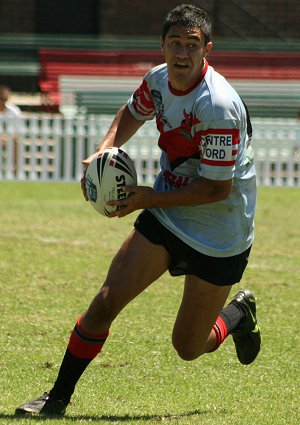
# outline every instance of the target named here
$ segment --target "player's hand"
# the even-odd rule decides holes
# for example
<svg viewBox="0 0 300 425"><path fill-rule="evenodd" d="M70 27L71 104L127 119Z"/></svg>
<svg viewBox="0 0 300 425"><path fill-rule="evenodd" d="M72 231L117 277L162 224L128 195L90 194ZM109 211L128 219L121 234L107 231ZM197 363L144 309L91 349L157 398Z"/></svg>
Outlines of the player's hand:
<svg viewBox="0 0 300 425"><path fill-rule="evenodd" d="M122 190L130 195L126 198L121 200L115 200L107 202L107 205L112 206L116 206L121 208L114 212L109 215L110 218L115 217L123 217L137 210L145 208L150 208L155 206L154 202L155 194L156 193L151 187L141 186L124 186Z"/></svg>
<svg viewBox="0 0 300 425"><path fill-rule="evenodd" d="M86 172L87 168L90 163L99 153L98 151L91 155L87 158L82 161L83 167L83 173L81 179L81 189L84 197L87 202L89 200L86 191L85 182Z"/></svg>

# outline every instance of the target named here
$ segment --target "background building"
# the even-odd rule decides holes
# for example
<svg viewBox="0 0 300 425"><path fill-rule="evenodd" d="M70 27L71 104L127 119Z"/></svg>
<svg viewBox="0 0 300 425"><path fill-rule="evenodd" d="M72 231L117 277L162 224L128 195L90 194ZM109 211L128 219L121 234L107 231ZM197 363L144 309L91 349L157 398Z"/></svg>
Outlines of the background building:
<svg viewBox="0 0 300 425"><path fill-rule="evenodd" d="M276 80L300 80L300 49L299 0L197 0L12 0L0 0L0 84L9 85L16 94L26 93L41 94L41 98L34 102L19 97L15 100L23 110L41 109L51 111L58 111L62 100L60 76L65 75L76 74L100 76L108 74L111 66L111 76L128 75L142 76L149 67L161 62L159 38L164 17L170 9L184 2L198 5L209 13L213 22L213 32L214 48L209 58L212 65L228 78ZM77 95L76 103L95 102L91 96L87 99L86 93ZM291 107L288 99L288 115L296 116L298 97ZM296 96L294 86L284 93L289 98L292 91ZM133 69L133 63L139 64L141 69Z"/></svg>
<svg viewBox="0 0 300 425"><path fill-rule="evenodd" d="M267 0L199 0L195 1L159 0L68 0L63 1L58 0L1 0L0 7L0 33L63 34L116 35L159 35L163 17L170 8L184 2L198 5L210 13L214 23L214 36L236 37L240 38L255 37L273 37L279 39L298 38L300 34L299 19L299 0L275 0L271 2Z"/></svg>

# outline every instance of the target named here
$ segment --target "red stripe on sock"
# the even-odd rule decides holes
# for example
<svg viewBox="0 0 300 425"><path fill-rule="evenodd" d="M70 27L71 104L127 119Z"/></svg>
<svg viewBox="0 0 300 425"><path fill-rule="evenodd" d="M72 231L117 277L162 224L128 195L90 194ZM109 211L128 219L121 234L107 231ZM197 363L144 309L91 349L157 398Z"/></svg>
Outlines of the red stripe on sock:
<svg viewBox="0 0 300 425"><path fill-rule="evenodd" d="M105 342L109 334L109 330L106 332L98 335L89 333L83 330L80 324L80 318L79 318L75 327L70 337L68 346L68 350L75 356L79 358L88 359L92 359L96 357L100 353ZM81 334L79 336L78 330Z"/></svg>
<svg viewBox="0 0 300 425"><path fill-rule="evenodd" d="M227 336L228 334L227 327L223 319L219 316L216 321L216 322L213 327L213 329L216 335L216 343L215 347L211 350L211 352L217 350L218 348L223 342Z"/></svg>

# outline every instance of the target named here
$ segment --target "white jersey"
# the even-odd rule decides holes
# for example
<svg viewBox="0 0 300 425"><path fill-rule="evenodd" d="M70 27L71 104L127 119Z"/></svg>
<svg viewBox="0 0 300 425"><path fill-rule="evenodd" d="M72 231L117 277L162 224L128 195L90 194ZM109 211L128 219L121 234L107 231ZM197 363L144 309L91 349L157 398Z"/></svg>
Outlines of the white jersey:
<svg viewBox="0 0 300 425"><path fill-rule="evenodd" d="M12 125L15 132L18 132L20 129L22 113L20 109L16 106L7 104L4 110L0 112L0 124L2 128L3 122L5 122L7 126L7 124Z"/></svg>
<svg viewBox="0 0 300 425"><path fill-rule="evenodd" d="M162 151L160 163L161 169L155 181L154 189L158 191L169 191L178 189L201 177L213 180L224 180L233 179L233 186L229 197L225 200L203 205L151 209L151 211L160 222L188 245L204 254L216 257L227 257L242 253L252 244L254 235L254 214L256 202L256 180L253 160L249 154L249 136L247 132L247 115L243 102L229 83L206 62L201 79L186 92L178 92L171 87L168 81L167 64L160 65L150 70L139 87L128 102L128 108L137 120L147 120L156 118L157 127L160 133L158 144Z"/></svg>
<svg viewBox="0 0 300 425"><path fill-rule="evenodd" d="M4 118L10 118L21 117L22 113L18 106L11 104L6 104L5 109L2 111L0 111L0 116Z"/></svg>

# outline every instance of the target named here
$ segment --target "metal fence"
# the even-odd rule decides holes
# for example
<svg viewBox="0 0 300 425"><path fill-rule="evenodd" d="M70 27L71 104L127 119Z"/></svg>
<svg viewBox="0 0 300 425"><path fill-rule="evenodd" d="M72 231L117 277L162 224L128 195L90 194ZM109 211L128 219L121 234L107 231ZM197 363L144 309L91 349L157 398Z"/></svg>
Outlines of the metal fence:
<svg viewBox="0 0 300 425"><path fill-rule="evenodd" d="M0 118L0 180L59 181L79 181L82 171L81 160L95 151L101 139L106 133L112 121L112 116L93 115L72 117L63 117L59 115L29 115L17 120ZM300 122L296 120L278 119L256 119L252 121L254 132L253 143L257 173L257 180L259 185L268 186L272 185L300 187ZM152 184L159 169L160 150L157 145L158 134L154 122L146 122L137 133L124 147L135 163L139 183Z"/></svg>

